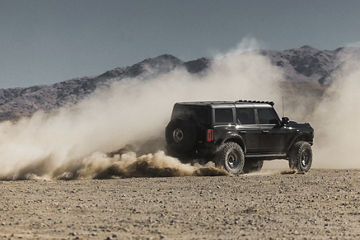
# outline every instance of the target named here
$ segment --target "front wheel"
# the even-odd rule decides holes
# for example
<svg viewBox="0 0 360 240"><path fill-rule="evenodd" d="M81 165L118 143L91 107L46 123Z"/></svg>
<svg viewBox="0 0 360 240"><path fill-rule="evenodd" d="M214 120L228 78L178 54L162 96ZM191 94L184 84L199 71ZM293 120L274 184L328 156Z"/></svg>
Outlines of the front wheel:
<svg viewBox="0 0 360 240"><path fill-rule="evenodd" d="M303 141L299 141L294 144L290 151L289 156L289 165L290 169L294 169L300 172L307 172L310 170L312 163L312 152L311 145L307 142Z"/></svg>
<svg viewBox="0 0 360 240"><path fill-rule="evenodd" d="M215 161L214 161L217 167L223 167L230 173L236 175L243 173L243 171L245 160L244 153L242 149L237 143L231 142L227 142L220 146L218 151L217 152L215 157Z"/></svg>

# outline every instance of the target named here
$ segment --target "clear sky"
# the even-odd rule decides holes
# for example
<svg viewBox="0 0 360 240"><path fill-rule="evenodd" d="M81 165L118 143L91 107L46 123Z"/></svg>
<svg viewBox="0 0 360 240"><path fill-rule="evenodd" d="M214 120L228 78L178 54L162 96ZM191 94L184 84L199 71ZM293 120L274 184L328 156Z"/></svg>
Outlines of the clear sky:
<svg viewBox="0 0 360 240"><path fill-rule="evenodd" d="M114 67L130 65L148 57L152 57L165 53L170 53L184 60L188 60L210 55L216 51L225 51L232 48L245 37L255 37L267 49L286 49L309 45L321 49L332 49L360 41L360 1L356 0L243 0L81 0L0 0L0 88L19 87L54 83L72 78L99 74Z"/></svg>

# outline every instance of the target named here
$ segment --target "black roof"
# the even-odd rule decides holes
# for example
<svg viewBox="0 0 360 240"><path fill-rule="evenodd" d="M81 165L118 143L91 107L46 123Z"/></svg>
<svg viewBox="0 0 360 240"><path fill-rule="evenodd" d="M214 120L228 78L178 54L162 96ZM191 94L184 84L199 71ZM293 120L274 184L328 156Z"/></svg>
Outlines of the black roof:
<svg viewBox="0 0 360 240"><path fill-rule="evenodd" d="M261 101L243 100L239 100L237 101L208 101L190 102L180 102L177 104L188 105L206 106L213 105L218 105L235 104L265 104L269 105L274 106L274 102L270 101Z"/></svg>
<svg viewBox="0 0 360 240"><path fill-rule="evenodd" d="M274 102L272 101L261 101L245 100L239 100L234 103L249 103L264 104L268 104L272 106L274 106Z"/></svg>

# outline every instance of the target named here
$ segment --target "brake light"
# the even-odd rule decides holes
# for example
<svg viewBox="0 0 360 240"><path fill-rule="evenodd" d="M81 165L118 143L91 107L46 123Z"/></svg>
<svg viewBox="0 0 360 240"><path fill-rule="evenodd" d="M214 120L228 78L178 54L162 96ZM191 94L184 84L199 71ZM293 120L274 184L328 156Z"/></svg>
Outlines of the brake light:
<svg viewBox="0 0 360 240"><path fill-rule="evenodd" d="M212 142L213 140L213 130L212 129L208 129L207 132L207 142Z"/></svg>

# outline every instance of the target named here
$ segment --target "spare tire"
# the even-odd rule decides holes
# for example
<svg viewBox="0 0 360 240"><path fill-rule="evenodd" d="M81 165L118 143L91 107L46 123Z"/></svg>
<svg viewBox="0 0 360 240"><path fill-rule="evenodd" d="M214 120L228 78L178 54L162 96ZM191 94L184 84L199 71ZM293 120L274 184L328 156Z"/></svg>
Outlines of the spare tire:
<svg viewBox="0 0 360 240"><path fill-rule="evenodd" d="M166 139L168 146L169 150L181 153L187 152L191 150L195 147L197 134L195 125L192 121L188 120L177 119L170 121L166 128Z"/></svg>

